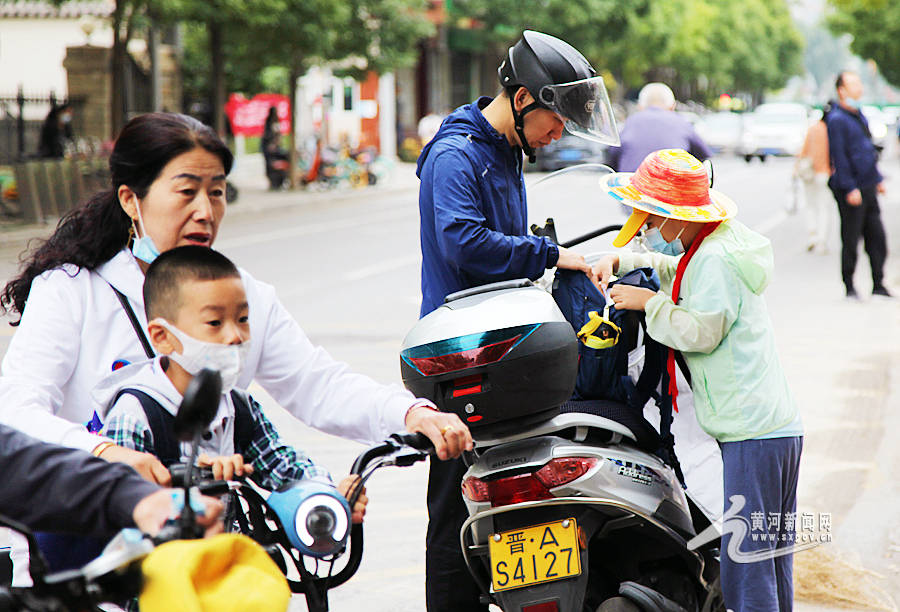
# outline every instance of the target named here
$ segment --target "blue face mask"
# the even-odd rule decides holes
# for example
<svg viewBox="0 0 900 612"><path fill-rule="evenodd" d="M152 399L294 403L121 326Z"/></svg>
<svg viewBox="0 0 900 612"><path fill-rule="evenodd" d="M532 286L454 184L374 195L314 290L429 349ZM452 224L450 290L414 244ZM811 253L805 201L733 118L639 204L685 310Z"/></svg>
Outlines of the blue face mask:
<svg viewBox="0 0 900 612"><path fill-rule="evenodd" d="M684 248L679 236L683 233L684 228L680 231L676 238L669 242L664 239L660 230L668 220L667 218L658 228L654 227L649 229L644 230L644 242L648 249L663 254L673 256L677 256L684 253Z"/></svg>
<svg viewBox="0 0 900 612"><path fill-rule="evenodd" d="M134 256L145 263L150 264L161 254L151 237L146 232L142 219L139 205L136 203L136 208L142 236L138 237L137 227L135 227L135 235L131 249Z"/></svg>
<svg viewBox="0 0 900 612"><path fill-rule="evenodd" d="M850 107L858 110L860 107L860 101L857 99L851 97L847 97L844 101Z"/></svg>

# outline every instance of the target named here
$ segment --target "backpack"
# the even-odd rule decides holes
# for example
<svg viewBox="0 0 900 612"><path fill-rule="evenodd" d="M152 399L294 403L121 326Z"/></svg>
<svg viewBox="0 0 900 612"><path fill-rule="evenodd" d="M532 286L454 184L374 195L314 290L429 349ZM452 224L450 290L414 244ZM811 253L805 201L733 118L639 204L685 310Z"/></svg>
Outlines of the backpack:
<svg viewBox="0 0 900 612"><path fill-rule="evenodd" d="M181 461L181 454L178 440L174 432L175 417L156 400L145 392L132 388L122 388L116 395L110 405L114 405L122 395L131 395L139 401L144 412L154 440L154 453L163 465L167 467ZM253 420L250 406L251 398L244 392L232 389L231 396L235 410L234 437L234 453L243 455L252 444L253 428Z"/></svg>
<svg viewBox="0 0 900 612"><path fill-rule="evenodd" d="M643 417L643 407L651 398L655 400L660 412L659 436L652 441L649 449L674 469L680 481L684 483L683 476L674 451L674 438L671 433L672 413L672 399L668 391L669 376L666 367L668 348L655 340L646 333L645 316L643 312L616 309L582 271L557 269L552 288L552 295L565 318L573 327L579 340L579 357L576 384L572 399L574 403L595 400L602 400L626 406L630 421L642 423L653 430ZM637 268L608 285L626 284L658 291L660 287L659 277L653 268ZM644 362L637 381L633 381L628 373L629 353L638 347L639 342L644 346ZM675 352L680 364L680 354Z"/></svg>

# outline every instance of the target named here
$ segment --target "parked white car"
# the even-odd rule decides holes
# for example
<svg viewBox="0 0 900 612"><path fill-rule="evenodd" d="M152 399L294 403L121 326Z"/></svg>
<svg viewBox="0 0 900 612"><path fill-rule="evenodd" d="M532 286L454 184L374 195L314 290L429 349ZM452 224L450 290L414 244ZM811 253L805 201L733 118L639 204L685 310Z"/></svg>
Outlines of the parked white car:
<svg viewBox="0 0 900 612"><path fill-rule="evenodd" d="M801 151L809 123L809 108L803 104L793 103L767 103L759 105L753 112L744 114L744 128L738 152L748 162L757 157L763 162L768 155L795 156Z"/></svg>
<svg viewBox="0 0 900 612"><path fill-rule="evenodd" d="M695 125L696 132L710 148L715 153L732 153L738 150L741 143L743 131L743 119L741 114L728 111L722 111L703 115Z"/></svg>
<svg viewBox="0 0 900 612"><path fill-rule="evenodd" d="M887 140L887 136L893 123L891 117L877 106L863 105L860 109L868 124L873 143L881 150L885 147Z"/></svg>

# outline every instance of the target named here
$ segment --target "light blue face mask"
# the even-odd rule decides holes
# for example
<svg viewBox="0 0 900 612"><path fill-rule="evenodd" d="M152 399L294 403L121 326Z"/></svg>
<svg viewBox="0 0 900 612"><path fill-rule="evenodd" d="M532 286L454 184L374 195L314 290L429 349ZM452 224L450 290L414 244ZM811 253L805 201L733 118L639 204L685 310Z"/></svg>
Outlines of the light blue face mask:
<svg viewBox="0 0 900 612"><path fill-rule="evenodd" d="M140 210L140 206L136 203L136 208L141 231L139 238L137 228L135 227L135 235L131 249L134 256L145 263L150 264L161 254L150 236L146 233Z"/></svg>
<svg viewBox="0 0 900 612"><path fill-rule="evenodd" d="M660 230L668 220L667 218L658 228L654 227L649 229L644 229L644 242L648 249L663 254L673 256L677 256L685 252L680 237L684 230L684 227L672 241L666 241L663 237Z"/></svg>
<svg viewBox="0 0 900 612"><path fill-rule="evenodd" d="M859 100L851 97L847 97L844 101L850 107L858 110L859 109L861 104Z"/></svg>

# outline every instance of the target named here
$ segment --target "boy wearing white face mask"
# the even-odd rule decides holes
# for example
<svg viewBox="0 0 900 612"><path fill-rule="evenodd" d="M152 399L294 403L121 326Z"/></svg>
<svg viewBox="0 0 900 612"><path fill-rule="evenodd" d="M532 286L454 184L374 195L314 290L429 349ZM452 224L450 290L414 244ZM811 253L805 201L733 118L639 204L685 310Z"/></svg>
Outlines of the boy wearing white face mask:
<svg viewBox="0 0 900 612"><path fill-rule="evenodd" d="M223 392L218 411L209 428L201 437L199 466L212 466L215 477L224 479L251 474L261 486L274 490L287 481L311 477L330 478L326 470L315 465L306 455L283 443L257 403L244 392L235 388L250 342L247 299L240 274L234 264L223 255L207 247L183 246L168 251L156 258L147 271L143 289L145 309L148 321L147 336L158 356L151 360L121 368L98 385L93 394L97 401L107 406L102 433L121 446L157 455L165 466L188 458L191 444L177 441L173 431L174 417L190 380L203 368L218 370L222 376ZM366 501L362 494L353 516L361 521ZM348 477L338 487L345 496L352 480Z"/></svg>

